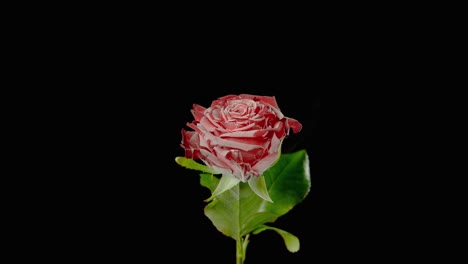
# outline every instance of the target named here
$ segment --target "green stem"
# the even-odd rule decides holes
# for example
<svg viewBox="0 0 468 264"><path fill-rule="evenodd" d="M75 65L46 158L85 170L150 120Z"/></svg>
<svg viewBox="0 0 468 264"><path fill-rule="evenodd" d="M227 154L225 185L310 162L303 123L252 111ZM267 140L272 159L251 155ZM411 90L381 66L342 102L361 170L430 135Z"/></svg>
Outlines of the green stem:
<svg viewBox="0 0 468 264"><path fill-rule="evenodd" d="M251 234L247 234L244 239L241 237L240 239L236 240L236 264L244 264L246 256L246 252L249 241L249 235Z"/></svg>
<svg viewBox="0 0 468 264"><path fill-rule="evenodd" d="M238 239L237 241L236 239L236 264L243 264L243 258L242 243L242 239Z"/></svg>

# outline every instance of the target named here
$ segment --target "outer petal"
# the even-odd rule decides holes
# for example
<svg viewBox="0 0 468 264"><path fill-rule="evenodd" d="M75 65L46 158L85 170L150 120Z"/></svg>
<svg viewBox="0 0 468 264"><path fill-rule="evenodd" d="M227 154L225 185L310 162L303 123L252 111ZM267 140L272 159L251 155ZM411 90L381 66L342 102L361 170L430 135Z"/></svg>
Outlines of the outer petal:
<svg viewBox="0 0 468 264"><path fill-rule="evenodd" d="M197 104L193 104L191 112L194 117L196 121L198 121L204 116L206 108Z"/></svg>
<svg viewBox="0 0 468 264"><path fill-rule="evenodd" d="M218 129L219 126L218 126L214 123L208 118L205 116L204 116L200 118L200 123L207 131L212 132L213 132Z"/></svg>
<svg viewBox="0 0 468 264"><path fill-rule="evenodd" d="M292 128L293 132L296 133L300 132L302 128L302 124L298 121L295 119L291 118L287 118L287 123L288 127Z"/></svg>
<svg viewBox="0 0 468 264"><path fill-rule="evenodd" d="M224 139L223 138L214 136L203 128L198 126L190 126L193 128L207 141L209 141L212 146L221 146L226 148L241 149L239 150L249 151L255 149L263 147L258 145L252 144L248 144L241 142Z"/></svg>
<svg viewBox="0 0 468 264"><path fill-rule="evenodd" d="M185 131L183 128L181 132L182 134L182 139L181 146L184 148L185 152L185 157L189 158L198 159L199 157L200 141L198 133L197 133L193 131Z"/></svg>
<svg viewBox="0 0 468 264"><path fill-rule="evenodd" d="M252 168L253 170L257 171L260 176L278 160L280 154L280 150L281 142L276 136L273 136L272 141L272 143L268 155L264 157L255 164Z"/></svg>

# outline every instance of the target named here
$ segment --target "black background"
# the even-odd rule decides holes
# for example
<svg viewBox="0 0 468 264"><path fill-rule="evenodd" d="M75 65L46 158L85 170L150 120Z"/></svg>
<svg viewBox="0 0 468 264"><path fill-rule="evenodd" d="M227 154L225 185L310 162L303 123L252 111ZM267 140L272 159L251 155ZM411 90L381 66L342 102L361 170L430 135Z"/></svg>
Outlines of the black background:
<svg viewBox="0 0 468 264"><path fill-rule="evenodd" d="M283 153L306 148L310 158L312 187L306 199L271 225L289 231L301 240L301 250L296 253L288 253L279 235L268 231L252 237L248 250L246 263L281 263L380 262L384 260L418 258L422 255L433 256L424 246L431 243L433 225L428 226L426 217L418 217L427 197L418 194L427 175L418 171L423 167L431 169L434 164L425 164L409 170L405 168L417 158L414 142L420 140L420 133L409 132L422 115L439 124L417 106L426 90L425 86L415 94L410 92L414 87L421 88L420 80L432 80L433 76L418 75L419 59L424 63L432 58L422 49L429 41L410 43L413 38L399 35L401 29L411 37L415 28L390 29L365 17L357 23L332 16L318 20L319 9L286 12L271 12L260 9L251 14L255 17L260 13L271 16L240 26L242 11L227 19L230 23L218 24L218 18L205 17L187 8L184 13L177 7L169 17L160 15L164 10L142 14L142 7L135 12L112 12L107 7L92 14L88 11L70 17L66 11L46 24L28 23L27 28L36 34L29 34L10 69L21 68L19 75L14 75L15 99L11 112L18 112L19 145L10 156L15 157L17 151L27 158L14 169L31 170L14 178L29 185L10 199L24 202L16 209L19 228L12 229L20 243L30 246L19 255L64 262L77 261L113 261L171 263L233 263L235 258L235 241L217 231L203 212L208 191L199 185L198 173L179 167L173 160L184 152L180 146L181 130L192 118L190 112L193 102L207 107L216 98L229 94L249 93L276 97L282 113L303 123L303 131L284 140ZM327 98L327 118L321 117L321 91ZM405 105L419 109L408 116ZM439 188L426 188L433 196ZM430 203L430 217L437 215ZM431 107L438 112L437 99ZM188 14L196 15L195 19L186 19ZM221 19L226 13L215 12ZM422 251L414 250L423 243Z"/></svg>
<svg viewBox="0 0 468 264"><path fill-rule="evenodd" d="M443 162L449 152L434 150L447 141L438 130L448 131L444 103L453 102L438 89L448 78L438 70L447 54L434 39L434 28L428 19L399 12L391 8L374 8L372 12L349 12L348 7L325 9L264 5L260 8L232 4L225 8L197 4L168 7L116 5L76 5L68 7L24 10L27 18L10 21L15 33L7 44L6 79L3 99L6 105L4 131L12 131L5 139L6 172L4 179L18 184L4 183L6 212L7 246L15 250L14 257L63 262L77 261L179 263L234 263L235 241L219 233L202 212L209 192L199 185L198 173L179 167L173 160L184 152L180 146L181 130L192 118L190 112L193 102L207 107L213 99L229 94L247 93L275 96L284 115L300 120L304 127L300 133L284 139L283 153L305 148L310 156L312 187L306 199L271 225L289 231L299 237L302 246L298 253L289 253L277 233L265 232L251 238L246 263L320 263L397 261L450 255L436 248L452 240L437 234L459 234L458 230L448 231L446 227L453 227L448 205L457 199L444 200L444 192L453 187ZM327 99L326 118L321 117L321 92Z"/></svg>

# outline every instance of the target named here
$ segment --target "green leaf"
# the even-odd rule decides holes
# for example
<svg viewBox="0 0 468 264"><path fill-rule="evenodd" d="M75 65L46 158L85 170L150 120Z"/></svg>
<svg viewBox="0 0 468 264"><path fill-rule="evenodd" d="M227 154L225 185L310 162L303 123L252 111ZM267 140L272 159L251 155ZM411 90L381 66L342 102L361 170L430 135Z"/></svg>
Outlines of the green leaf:
<svg viewBox="0 0 468 264"><path fill-rule="evenodd" d="M310 190L311 184L309 161L307 153L304 149L290 154L282 154L278 162L263 174L265 178L271 199L276 202L273 204L268 204L266 210L277 213L279 215L283 215L293 208L297 204L303 200L308 194Z"/></svg>
<svg viewBox="0 0 468 264"><path fill-rule="evenodd" d="M215 174L219 174L220 173L211 168L205 165L198 163L192 159L190 159L183 157L176 157L175 159L176 163L177 163L183 167L194 170L196 170L207 173Z"/></svg>
<svg viewBox="0 0 468 264"><path fill-rule="evenodd" d="M274 203L269 202L258 195L248 183L240 182L231 188L225 190L212 199L210 203L204 209L205 214L212 222L217 229L225 235L237 240L259 228L266 223L274 222L279 217L289 212L292 208L303 200L309 192L311 184L310 179L310 172L308 156L305 150L301 150L294 153L288 154L282 154L274 166L264 172L264 178L269 195ZM202 181L204 186L208 186L216 180L209 180L207 176L202 176Z"/></svg>
<svg viewBox="0 0 468 264"><path fill-rule="evenodd" d="M253 232L253 234L257 234L263 231L268 230L272 230L276 232L282 237L286 247L287 247L288 251L292 252L293 253L297 252L300 248L300 242L298 238L292 234L284 230L277 228L264 225L263 225L257 229Z"/></svg>

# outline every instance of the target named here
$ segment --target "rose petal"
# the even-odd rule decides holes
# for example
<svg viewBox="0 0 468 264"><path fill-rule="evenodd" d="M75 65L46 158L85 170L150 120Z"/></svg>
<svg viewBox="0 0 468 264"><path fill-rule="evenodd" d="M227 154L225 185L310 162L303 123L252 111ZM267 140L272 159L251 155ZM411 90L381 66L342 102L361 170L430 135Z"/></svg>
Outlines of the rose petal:
<svg viewBox="0 0 468 264"><path fill-rule="evenodd" d="M282 141L290 132L297 133L302 129L302 125L298 120L285 117L280 110L274 96L260 96L248 94L226 95L213 101L209 109L194 103L191 111L195 120L186 124L195 131L189 132L182 130L182 145L186 152L186 156L200 159L208 166L225 175L230 175L245 182L251 178L260 176L278 160L281 150Z"/></svg>
<svg viewBox="0 0 468 264"><path fill-rule="evenodd" d="M198 121L204 116L206 108L197 104L193 104L191 112L195 119L196 120Z"/></svg>
<svg viewBox="0 0 468 264"><path fill-rule="evenodd" d="M287 121L288 126L291 128L292 128L293 132L296 133L300 132L302 128L302 124L298 121L297 120L292 118L288 118Z"/></svg>
<svg viewBox="0 0 468 264"><path fill-rule="evenodd" d="M190 128L192 128L200 134L205 140L210 142L211 146L221 146L225 148L229 148L238 149L246 151L249 151L254 149L261 148L262 146L247 144L246 143L229 140L224 139L220 137L217 137L213 135L207 131L202 127L191 124Z"/></svg>
<svg viewBox="0 0 468 264"><path fill-rule="evenodd" d="M267 135L269 131L274 130L276 129L262 129L260 130L241 131L237 131L228 133L224 133L219 136L223 138L232 137L244 138L246 137L250 138L255 137L263 137Z"/></svg>
<svg viewBox="0 0 468 264"><path fill-rule="evenodd" d="M220 127L215 124L217 123L213 123L210 119L205 116L200 119L200 124L205 127L207 131L212 132L219 128Z"/></svg>
<svg viewBox="0 0 468 264"><path fill-rule="evenodd" d="M257 101L261 101L262 103L266 103L278 109L279 109L276 99L274 96L261 96L249 94L240 94L239 97L244 98L251 99Z"/></svg>

